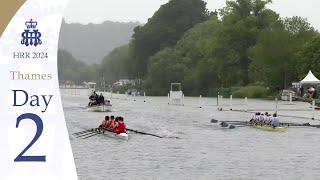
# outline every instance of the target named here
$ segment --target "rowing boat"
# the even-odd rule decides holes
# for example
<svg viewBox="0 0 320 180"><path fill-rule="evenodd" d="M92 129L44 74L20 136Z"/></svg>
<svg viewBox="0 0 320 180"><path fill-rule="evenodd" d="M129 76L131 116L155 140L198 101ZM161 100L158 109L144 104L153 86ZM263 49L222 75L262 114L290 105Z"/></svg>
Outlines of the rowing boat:
<svg viewBox="0 0 320 180"><path fill-rule="evenodd" d="M286 128L284 127L277 127L273 128L272 126L262 125L263 126L259 125L250 125L250 127L264 130L278 132L285 132L286 130Z"/></svg>
<svg viewBox="0 0 320 180"><path fill-rule="evenodd" d="M121 133L119 134L108 131L104 131L100 130L97 128L98 129L93 129L94 132L98 132L112 138L124 140L129 140L129 135L126 133Z"/></svg>
<svg viewBox="0 0 320 180"><path fill-rule="evenodd" d="M96 112L108 112L112 111L112 105L94 105L90 106L87 106L86 108L91 111Z"/></svg>

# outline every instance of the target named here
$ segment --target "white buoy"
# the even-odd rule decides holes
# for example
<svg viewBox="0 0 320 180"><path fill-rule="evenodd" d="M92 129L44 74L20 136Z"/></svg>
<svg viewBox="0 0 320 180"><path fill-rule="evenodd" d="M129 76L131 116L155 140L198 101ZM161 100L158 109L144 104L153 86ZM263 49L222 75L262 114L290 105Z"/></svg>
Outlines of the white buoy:
<svg viewBox="0 0 320 180"><path fill-rule="evenodd" d="M315 112L315 100L313 100L312 103L312 120L314 120Z"/></svg>
<svg viewBox="0 0 320 180"><path fill-rule="evenodd" d="M199 98L199 108L203 108L201 106L201 101L202 95L200 95Z"/></svg>
<svg viewBox="0 0 320 180"><path fill-rule="evenodd" d="M168 105L170 101L170 94L168 92Z"/></svg>
<svg viewBox="0 0 320 180"><path fill-rule="evenodd" d="M144 93L144 103L145 101L145 91Z"/></svg>
<svg viewBox="0 0 320 180"><path fill-rule="evenodd" d="M231 94L230 97L230 103L229 107L230 105L230 110L232 110L232 100L233 98Z"/></svg>
<svg viewBox="0 0 320 180"><path fill-rule="evenodd" d="M245 97L245 106L244 111L247 112L247 97Z"/></svg>

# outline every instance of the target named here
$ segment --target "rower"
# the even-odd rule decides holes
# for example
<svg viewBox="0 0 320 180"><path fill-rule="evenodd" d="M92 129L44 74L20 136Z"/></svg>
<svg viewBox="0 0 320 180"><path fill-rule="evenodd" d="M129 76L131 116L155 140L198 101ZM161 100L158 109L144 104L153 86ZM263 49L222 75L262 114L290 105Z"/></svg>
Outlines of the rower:
<svg viewBox="0 0 320 180"><path fill-rule="evenodd" d="M260 114L257 119L258 124L262 125L264 120L264 113L258 113Z"/></svg>
<svg viewBox="0 0 320 180"><path fill-rule="evenodd" d="M123 117L120 117L118 118L119 122L118 120L118 125L114 132L118 134L122 133L126 133L126 126L124 122L123 121Z"/></svg>
<svg viewBox="0 0 320 180"><path fill-rule="evenodd" d="M271 125L272 119L271 113L270 115L269 113L266 121L267 126L268 125Z"/></svg>
<svg viewBox="0 0 320 180"><path fill-rule="evenodd" d="M107 124L109 120L109 116L105 116L105 118L102 122L102 124L98 127L101 128L105 128L106 123Z"/></svg>
<svg viewBox="0 0 320 180"><path fill-rule="evenodd" d="M113 115L111 115L110 118L109 125L108 125L110 129L112 129L114 125L115 120Z"/></svg>
<svg viewBox="0 0 320 180"><path fill-rule="evenodd" d="M256 119L256 117L258 113L255 113L255 114L250 121L250 123L254 123Z"/></svg>
<svg viewBox="0 0 320 180"><path fill-rule="evenodd" d="M106 116L106 118L103 124L103 128L107 128L107 126L109 123L109 116Z"/></svg>
<svg viewBox="0 0 320 180"><path fill-rule="evenodd" d="M274 113L273 116L272 120L271 125L273 128L278 127L280 123L279 122L279 118L278 118L276 113Z"/></svg>
<svg viewBox="0 0 320 180"><path fill-rule="evenodd" d="M268 116L268 112L265 112L264 116L263 117L263 124L267 124Z"/></svg>
<svg viewBox="0 0 320 180"><path fill-rule="evenodd" d="M112 132L115 133L117 132L118 125L119 117L116 117L112 127Z"/></svg>

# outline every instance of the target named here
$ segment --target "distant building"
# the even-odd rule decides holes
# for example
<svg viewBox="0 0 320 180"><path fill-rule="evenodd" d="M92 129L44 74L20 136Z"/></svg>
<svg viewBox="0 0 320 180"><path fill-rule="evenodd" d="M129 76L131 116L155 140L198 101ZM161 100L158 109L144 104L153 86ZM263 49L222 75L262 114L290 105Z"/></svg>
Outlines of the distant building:
<svg viewBox="0 0 320 180"><path fill-rule="evenodd" d="M132 85L136 85L137 82L140 82L140 80L133 80L125 79L121 79L113 83L113 86L121 86Z"/></svg>

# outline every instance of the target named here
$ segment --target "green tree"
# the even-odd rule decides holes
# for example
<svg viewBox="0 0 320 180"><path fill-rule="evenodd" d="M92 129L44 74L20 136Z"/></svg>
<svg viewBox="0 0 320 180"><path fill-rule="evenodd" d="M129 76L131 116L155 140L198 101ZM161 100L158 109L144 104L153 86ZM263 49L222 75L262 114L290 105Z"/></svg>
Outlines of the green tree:
<svg viewBox="0 0 320 180"><path fill-rule="evenodd" d="M127 63L129 56L128 52L129 50L129 44L113 49L108 55L104 57L100 66L99 67L99 75L100 77L104 77L105 81L110 84L120 79L124 79L128 78L127 67L126 63Z"/></svg>
<svg viewBox="0 0 320 180"><path fill-rule="evenodd" d="M148 61L149 57L153 55L160 50L166 47L173 47L186 31L191 28L195 25L208 19L210 14L206 8L206 3L202 0L171 0L166 4L162 5L158 11L152 16L144 26L140 26L135 28L130 45L130 49L131 63L132 67L130 67L133 76L139 77L143 77L147 74L148 70Z"/></svg>
<svg viewBox="0 0 320 180"><path fill-rule="evenodd" d="M252 48L250 49L252 61L250 65L250 76L253 82L257 84L278 87L285 87L294 79L295 73L293 70L295 65L295 58L294 54L297 47L295 42L294 37L290 32L283 29L277 29L273 30L266 30L260 33L257 44Z"/></svg>
<svg viewBox="0 0 320 180"><path fill-rule="evenodd" d="M166 48L161 51L157 53L153 56L150 59L151 62L149 75L145 82L145 87L147 90L153 94L158 95L165 95L169 92L170 88L170 83L175 82L182 82L187 72L187 69L185 65L177 61L179 58L179 54L174 51L174 50L170 48Z"/></svg>
<svg viewBox="0 0 320 180"><path fill-rule="evenodd" d="M89 70L93 68L95 72L96 70L95 66L91 66L93 67L87 65L83 62L77 60L68 52L64 50L58 50L58 70L59 80L67 81L68 80L73 81L77 84L81 84L85 81L90 81L94 80L97 73L89 73Z"/></svg>
<svg viewBox="0 0 320 180"><path fill-rule="evenodd" d="M313 70L312 71L316 77L320 77L320 36L318 35L304 45L298 53L298 58L299 56L298 62L296 65L296 67L299 73L299 77L302 78L303 78L304 74L305 76L309 70Z"/></svg>
<svg viewBox="0 0 320 180"><path fill-rule="evenodd" d="M204 63L199 66L199 62L208 62L203 59L206 53L206 49L210 47L211 38L215 36L215 31L219 26L220 23L216 17L212 17L211 19L197 25L193 28L187 31L174 47L175 48L166 48L160 51L150 58L150 67L146 85L147 91L151 90L159 94L167 93L170 83L175 82L182 82L185 94L201 93L206 94L198 89L208 89L208 87L215 86L212 79L216 79L214 72L215 68ZM211 67L211 69L207 68Z"/></svg>
<svg viewBox="0 0 320 180"><path fill-rule="evenodd" d="M246 85L249 83L248 69L250 61L248 54L248 49L252 47L256 44L258 34L261 30L274 27L279 24L279 15L267 8L266 5L272 1L268 0L266 1L258 0L237 0L235 1L227 1L227 6L220 11L220 15L222 16L222 27L218 33L216 45L211 51L211 57L215 57L215 61L219 80L221 81L223 86Z"/></svg>
<svg viewBox="0 0 320 180"><path fill-rule="evenodd" d="M303 44L309 40L317 33L314 28L310 26L306 19L299 17L295 16L290 18L285 18L281 20L281 26L277 26L276 28L263 30L258 37L257 43L254 47L250 49L252 59L252 63L250 65L250 73L251 80L255 83L266 85L286 88L290 85L292 81L298 81L298 72L296 69L301 67L298 61L297 52L301 48Z"/></svg>

